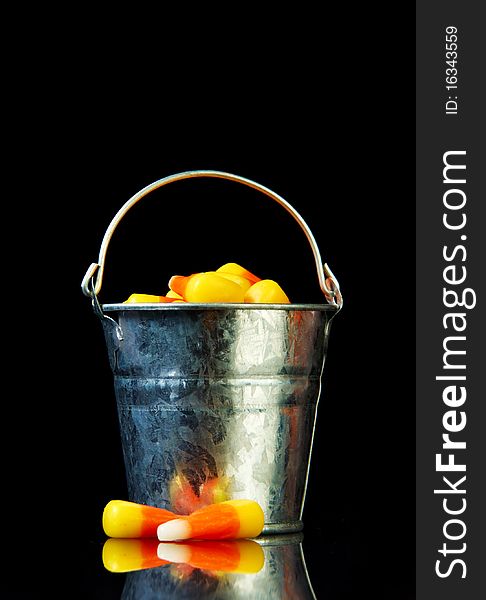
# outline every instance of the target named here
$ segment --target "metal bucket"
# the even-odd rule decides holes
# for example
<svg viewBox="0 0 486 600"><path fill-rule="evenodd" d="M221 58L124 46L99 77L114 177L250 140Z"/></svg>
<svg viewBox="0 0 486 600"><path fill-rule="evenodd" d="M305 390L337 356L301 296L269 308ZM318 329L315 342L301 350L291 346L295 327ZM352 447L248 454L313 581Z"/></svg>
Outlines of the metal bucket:
<svg viewBox="0 0 486 600"><path fill-rule="evenodd" d="M248 498L259 502L265 514L265 534L297 532L303 528L302 517L319 396L331 320L343 304L337 281L326 264L322 264L314 237L300 215L282 198L270 190L248 179L217 171L190 171L167 177L148 186L130 199L115 216L105 233L98 262L90 266L82 282L83 293L91 297L94 310L102 322L113 374L129 495L130 500L170 509L185 514L210 503L227 499ZM301 226L313 250L320 286L328 303L311 305L301 304L99 304L97 297L100 290L107 247L116 226L131 206L151 191L172 182L193 177L216 177L238 182L259 190L282 205Z"/></svg>

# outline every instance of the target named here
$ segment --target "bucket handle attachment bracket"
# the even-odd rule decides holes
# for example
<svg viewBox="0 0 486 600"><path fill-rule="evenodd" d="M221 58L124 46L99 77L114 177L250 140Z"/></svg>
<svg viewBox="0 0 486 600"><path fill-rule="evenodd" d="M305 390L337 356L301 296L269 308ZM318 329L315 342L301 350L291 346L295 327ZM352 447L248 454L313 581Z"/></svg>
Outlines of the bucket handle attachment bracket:
<svg viewBox="0 0 486 600"><path fill-rule="evenodd" d="M107 228L101 244L98 261L97 263L91 263L82 281L81 287L84 294L92 299L93 308L98 317L109 318L103 312L97 298L101 289L107 250L112 236L118 224L132 206L145 196L152 191L170 183L181 180L200 177L220 178L240 183L259 191L271 198L283 207L298 223L306 236L314 256L320 287L328 303L337 306L340 310L343 304L343 300L338 281L327 264L322 262L320 252L315 239L310 229L300 214L283 198L268 188L249 179L229 173L211 170L199 170L195 171L186 171L160 179L145 187L129 199L118 211ZM122 335L119 325L112 319L117 328L117 336Z"/></svg>
<svg viewBox="0 0 486 600"><path fill-rule="evenodd" d="M112 318L106 315L103 311L100 304L96 292L95 294L93 276L90 276L88 283L90 290L90 295L92 302L93 309L95 313L102 321L105 320L110 322L110 324L114 326L116 334L118 341L123 341L124 337L122 329L119 323L118 323ZM97 268L98 267L97 263L92 263L90 270L95 264ZM94 271L98 270L96 268Z"/></svg>

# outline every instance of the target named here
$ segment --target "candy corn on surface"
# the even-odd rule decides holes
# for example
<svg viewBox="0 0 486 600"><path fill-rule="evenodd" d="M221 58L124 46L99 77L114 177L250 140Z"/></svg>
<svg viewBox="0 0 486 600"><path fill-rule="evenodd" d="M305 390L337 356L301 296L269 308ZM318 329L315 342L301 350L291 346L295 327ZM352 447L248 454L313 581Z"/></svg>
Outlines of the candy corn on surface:
<svg viewBox="0 0 486 600"><path fill-rule="evenodd" d="M186 516L179 515L169 510L122 500L111 500L105 507L102 518L104 533L113 538L141 538L158 536L161 541L168 541L186 539L195 539L216 540L249 538L258 536L264 528L264 514L259 504L251 500L239 499L210 504L197 510Z"/></svg>
<svg viewBox="0 0 486 600"><path fill-rule="evenodd" d="M264 515L260 505L252 500L231 500L209 505L192 513L188 516L170 520L160 525L157 529L157 535L160 541L170 541L188 539L218 540L248 538L256 537L262 532L264 524Z"/></svg>

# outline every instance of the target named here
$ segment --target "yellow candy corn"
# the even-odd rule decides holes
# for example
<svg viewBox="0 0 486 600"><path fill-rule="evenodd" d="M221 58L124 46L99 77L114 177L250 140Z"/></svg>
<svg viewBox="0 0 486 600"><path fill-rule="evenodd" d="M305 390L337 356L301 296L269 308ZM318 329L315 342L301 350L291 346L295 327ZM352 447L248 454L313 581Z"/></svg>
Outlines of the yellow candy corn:
<svg viewBox="0 0 486 600"><path fill-rule="evenodd" d="M265 279L267 280L262 280L252 285L245 294L244 301L247 303L262 303L289 304L290 300L280 286L273 280Z"/></svg>
<svg viewBox="0 0 486 600"><path fill-rule="evenodd" d="M170 303L176 301L174 298L166 296L161 296L144 294L134 293L124 302L125 304L138 303Z"/></svg>
<svg viewBox="0 0 486 600"><path fill-rule="evenodd" d="M244 277L233 273L217 272L217 274L227 279L236 283L242 287L244 294L249 289L252 284L251 281Z"/></svg>
<svg viewBox="0 0 486 600"><path fill-rule="evenodd" d="M245 278L253 284L261 280L261 279L246 269L236 263L227 263L217 269L216 272L219 273L234 274Z"/></svg>
<svg viewBox="0 0 486 600"><path fill-rule="evenodd" d="M170 290L166 293L166 297L171 298L173 298L179 300L183 300L183 297L176 292L172 290Z"/></svg>
<svg viewBox="0 0 486 600"><path fill-rule="evenodd" d="M130 303L160 303L160 296L154 295L134 293L129 296L129 298L123 302L127 304Z"/></svg>
<svg viewBox="0 0 486 600"><path fill-rule="evenodd" d="M214 272L197 273L190 277L185 288L184 295L185 300L189 302L202 303L243 303L245 293L240 285Z"/></svg>

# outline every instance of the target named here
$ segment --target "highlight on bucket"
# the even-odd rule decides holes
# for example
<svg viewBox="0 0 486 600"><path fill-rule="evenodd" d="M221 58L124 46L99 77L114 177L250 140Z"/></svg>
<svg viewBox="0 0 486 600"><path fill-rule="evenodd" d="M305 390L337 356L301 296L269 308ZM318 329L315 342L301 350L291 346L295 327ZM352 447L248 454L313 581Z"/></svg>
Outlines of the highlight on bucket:
<svg viewBox="0 0 486 600"><path fill-rule="evenodd" d="M82 283L82 292L90 298L103 327L114 384L129 497L131 501L167 509L180 514L188 514L209 504L226 500L249 499L259 503L265 515L263 534L289 533L303 530L302 518L322 376L331 322L344 303L338 282L328 266L322 263L318 247L309 227L290 204L271 190L251 180L225 172L204 170L182 172L159 180L145 187L122 206L109 225L102 241L98 262L90 264ZM169 298L144 297L117 304L99 304L98 297L101 288L107 247L118 224L131 207L152 191L173 182L196 177L220 178L243 184L263 193L284 208L300 225L311 247L315 260L319 284L325 299L324 304L291 304L257 277L231 268L206 278L175 282Z"/></svg>

